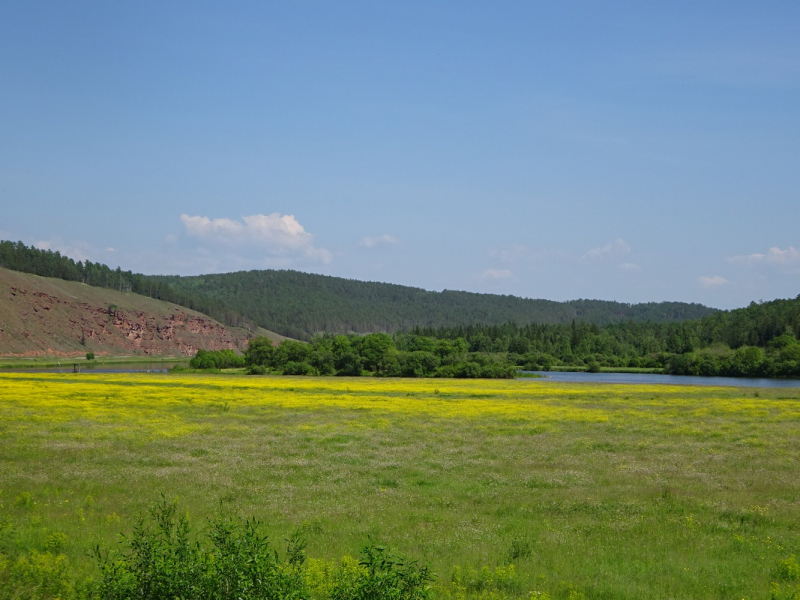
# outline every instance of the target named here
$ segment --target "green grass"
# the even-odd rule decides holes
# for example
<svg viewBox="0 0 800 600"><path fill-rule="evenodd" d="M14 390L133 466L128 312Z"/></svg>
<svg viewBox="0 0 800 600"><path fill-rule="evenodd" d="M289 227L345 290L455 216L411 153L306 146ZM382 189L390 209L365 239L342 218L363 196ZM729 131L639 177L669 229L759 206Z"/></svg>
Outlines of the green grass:
<svg viewBox="0 0 800 600"><path fill-rule="evenodd" d="M354 555L370 537L430 565L437 574L439 596L457 595L531 598L531 591L547 592L554 598L769 598L771 581L792 589L791 555L800 556L800 390L568 384L539 381L467 381L169 375L101 376L0 375L0 551L12 561L30 551L64 553L72 571L92 577L95 566L86 554L93 544L114 547L119 532L129 532L131 520L163 494L178 500L197 526L220 511L262 518L276 546L297 529L308 539L308 556L328 560Z"/></svg>

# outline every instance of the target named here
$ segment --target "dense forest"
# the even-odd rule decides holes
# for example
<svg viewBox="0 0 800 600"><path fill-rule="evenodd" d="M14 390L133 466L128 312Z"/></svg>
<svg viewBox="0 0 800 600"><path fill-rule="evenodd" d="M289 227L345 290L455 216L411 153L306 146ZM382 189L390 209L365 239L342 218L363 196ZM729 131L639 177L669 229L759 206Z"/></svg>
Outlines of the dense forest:
<svg viewBox="0 0 800 600"><path fill-rule="evenodd" d="M593 371L603 368L644 368L685 375L752 377L800 377L800 299L778 300L682 323L644 323L628 322L601 326L575 322L569 324L479 325L415 329L408 333L354 335L316 335L309 344L286 340L276 348L265 338L253 339L243 357L229 350L214 352L200 351L190 365L195 368L216 369L247 366L252 374L274 372L290 375L361 375L415 377L511 378L517 369L536 371L566 366Z"/></svg>
<svg viewBox="0 0 800 600"><path fill-rule="evenodd" d="M361 333L407 331L416 327L452 327L479 324L497 325L510 322L523 323L569 323L573 320L600 325L626 321L674 322L703 317L717 311L701 305L673 302L634 304L594 300L562 302L456 291L435 292L401 285L362 281L284 270L262 270L190 277L170 276L155 278L190 294L211 297L224 302L263 327L297 339L308 340L316 333Z"/></svg>
<svg viewBox="0 0 800 600"><path fill-rule="evenodd" d="M512 323L496 326L476 325L448 328L415 328L412 333L437 339L464 339L472 352L506 353L512 362L533 370L546 369L553 365L566 365L593 369L597 367L661 368L674 374L745 376L800 376L800 295L795 299L766 302L726 312L717 312L704 318L676 323L628 322L599 325L576 322L568 324L532 324L521 326Z"/></svg>

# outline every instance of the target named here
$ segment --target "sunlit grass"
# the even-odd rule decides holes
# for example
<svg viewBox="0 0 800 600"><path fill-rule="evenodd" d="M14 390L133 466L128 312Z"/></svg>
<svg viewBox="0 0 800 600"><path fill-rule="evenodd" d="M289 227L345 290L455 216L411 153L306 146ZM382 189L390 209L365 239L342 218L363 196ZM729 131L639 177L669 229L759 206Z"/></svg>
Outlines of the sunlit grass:
<svg viewBox="0 0 800 600"><path fill-rule="evenodd" d="M179 499L198 520L221 509L263 517L276 541L300 527L308 538L310 555L324 561L355 553L369 535L429 563L438 572L440 593L478 594L481 569L504 569L513 562L514 584L494 590L496 594L529 597L531 591L610 598L766 598L780 561L800 552L800 391L641 385L560 384L539 380L422 380L126 374L71 375L1 374L0 383L0 521L14 524L0 529L5 554L34 550L65 554L71 564L90 574L93 566L84 553L95 542L107 544L162 492Z"/></svg>

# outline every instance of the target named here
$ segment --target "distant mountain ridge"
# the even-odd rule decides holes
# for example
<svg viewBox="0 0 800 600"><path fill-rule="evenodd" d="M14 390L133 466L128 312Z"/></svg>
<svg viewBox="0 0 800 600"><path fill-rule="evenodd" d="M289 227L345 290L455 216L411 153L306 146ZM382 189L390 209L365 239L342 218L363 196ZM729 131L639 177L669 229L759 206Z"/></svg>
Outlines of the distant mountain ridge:
<svg viewBox="0 0 800 600"><path fill-rule="evenodd" d="M568 323L573 320L600 325L625 321L675 322L701 318L719 311L696 303L668 302L634 304L597 300L578 300L565 302L448 290L437 292L394 284L362 281L288 270L255 270L231 273L194 276L157 276L152 279L192 296L207 297L225 304L259 325L293 338L306 339L316 333L349 333L390 332L418 327L448 327L477 324L491 325L512 322L522 325L530 323Z"/></svg>
<svg viewBox="0 0 800 600"><path fill-rule="evenodd" d="M0 266L25 273L83 283L96 288L127 292L180 305L207 315L228 326L237 326L252 331L259 327L293 338L308 339L316 333L361 333L407 331L419 327L450 327L515 323L519 325L568 323L572 320L597 325L629 321L667 323L698 319L720 311L696 303L667 302L634 304L597 300L577 300L565 302L448 290L437 292L396 284L362 281L288 270L259 270L185 277L179 276L151 276L111 268L104 264L76 261L57 252L27 246L21 242L0 241Z"/></svg>

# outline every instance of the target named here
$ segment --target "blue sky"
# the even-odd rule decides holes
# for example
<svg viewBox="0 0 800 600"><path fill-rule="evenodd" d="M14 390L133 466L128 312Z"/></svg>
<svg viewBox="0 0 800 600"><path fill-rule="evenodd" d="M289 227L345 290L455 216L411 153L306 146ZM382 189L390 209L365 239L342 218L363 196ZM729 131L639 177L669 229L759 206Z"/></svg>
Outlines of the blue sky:
<svg viewBox="0 0 800 600"><path fill-rule="evenodd" d="M800 4L796 2L506 2L67 3L3 2L0 12L0 236L145 273L193 274L256 268L284 268L437 289L458 289L552 299L597 298L634 302L684 299L727 309L800 292Z"/></svg>

